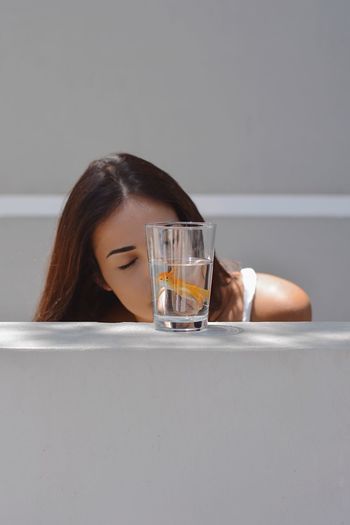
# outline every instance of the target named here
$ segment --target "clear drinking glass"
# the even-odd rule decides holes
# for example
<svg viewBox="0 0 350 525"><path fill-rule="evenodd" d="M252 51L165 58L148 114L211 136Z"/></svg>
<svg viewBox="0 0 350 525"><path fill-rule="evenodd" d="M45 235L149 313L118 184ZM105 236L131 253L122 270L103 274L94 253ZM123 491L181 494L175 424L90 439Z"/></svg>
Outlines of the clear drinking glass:
<svg viewBox="0 0 350 525"><path fill-rule="evenodd" d="M157 330L170 331L195 331L207 328L212 276L214 252L214 244L216 225L212 223L202 222L165 222L145 224L146 232L148 256L152 288L154 324Z"/></svg>

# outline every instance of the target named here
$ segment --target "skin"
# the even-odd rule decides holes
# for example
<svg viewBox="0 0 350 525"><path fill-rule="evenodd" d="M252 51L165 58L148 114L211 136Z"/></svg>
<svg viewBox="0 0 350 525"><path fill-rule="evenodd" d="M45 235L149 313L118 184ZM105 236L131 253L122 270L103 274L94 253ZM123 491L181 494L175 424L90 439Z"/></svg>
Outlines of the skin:
<svg viewBox="0 0 350 525"><path fill-rule="evenodd" d="M179 221L177 215L172 208L162 203L147 198L131 196L109 217L95 229L92 239L93 250L103 277L102 281L96 278L100 286L116 295L122 304L104 320L107 322L126 321L153 322L151 290L144 225L149 222ZM311 308L310 299L303 289L291 282L273 275L258 273L256 293L253 302L251 316L251 321L311 321ZM219 321L240 321L242 317L242 301L240 297L235 305L233 305L227 319L218 318ZM133 250L107 255L113 250L125 246L135 246ZM132 263L127 269L122 267ZM243 287L238 287L241 292Z"/></svg>
<svg viewBox="0 0 350 525"><path fill-rule="evenodd" d="M282 322L311 321L312 317L312 310L309 296L307 295L305 291L294 283L273 275L262 273L258 273L256 291L252 306L251 317L251 321L278 321Z"/></svg>
<svg viewBox="0 0 350 525"><path fill-rule="evenodd" d="M146 322L153 322L151 287L148 264L146 241L144 225L149 222L178 221L177 215L172 208L164 204L144 198L129 197L115 212L95 229L92 240L94 252L104 280L101 284L104 289L114 292L126 309L122 312L123 320ZM129 245L137 247L136 249L106 257L111 250ZM136 261L126 269L119 268L132 262Z"/></svg>

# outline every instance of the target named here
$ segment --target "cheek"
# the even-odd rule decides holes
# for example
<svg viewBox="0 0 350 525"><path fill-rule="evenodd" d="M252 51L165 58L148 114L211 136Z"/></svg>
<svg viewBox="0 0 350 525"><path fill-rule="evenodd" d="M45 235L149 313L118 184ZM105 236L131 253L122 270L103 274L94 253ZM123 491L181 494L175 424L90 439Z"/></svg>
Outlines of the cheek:
<svg viewBox="0 0 350 525"><path fill-rule="evenodd" d="M138 268L138 271L131 272L124 271L129 275L122 275L117 277L111 285L115 294L127 309L134 311L140 310L146 306L149 307L151 300L151 284L147 266L145 270L141 271Z"/></svg>

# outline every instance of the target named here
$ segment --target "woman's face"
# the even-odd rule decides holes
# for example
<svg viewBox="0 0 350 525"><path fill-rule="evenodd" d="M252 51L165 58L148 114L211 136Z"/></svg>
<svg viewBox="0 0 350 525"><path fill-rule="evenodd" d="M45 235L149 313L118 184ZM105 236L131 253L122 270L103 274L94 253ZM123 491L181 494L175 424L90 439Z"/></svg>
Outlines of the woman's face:
<svg viewBox="0 0 350 525"><path fill-rule="evenodd" d="M127 198L119 208L95 229L92 239L94 253L105 282L103 286L107 291L113 291L120 301L135 317L137 321L152 322L153 318L151 285L148 264L145 230L144 225L151 222L179 221L178 216L170 206L144 197L132 196Z"/></svg>

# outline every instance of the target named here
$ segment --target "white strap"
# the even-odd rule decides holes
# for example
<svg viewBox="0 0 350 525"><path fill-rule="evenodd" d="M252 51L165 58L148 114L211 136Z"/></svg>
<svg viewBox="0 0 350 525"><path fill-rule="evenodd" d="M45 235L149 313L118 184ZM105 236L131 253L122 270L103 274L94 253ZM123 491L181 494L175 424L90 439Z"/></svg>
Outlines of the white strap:
<svg viewBox="0 0 350 525"><path fill-rule="evenodd" d="M244 268L240 270L244 289L243 306L243 313L242 322L246 322L250 321L252 303L255 295L257 278L256 273L253 268Z"/></svg>

